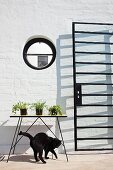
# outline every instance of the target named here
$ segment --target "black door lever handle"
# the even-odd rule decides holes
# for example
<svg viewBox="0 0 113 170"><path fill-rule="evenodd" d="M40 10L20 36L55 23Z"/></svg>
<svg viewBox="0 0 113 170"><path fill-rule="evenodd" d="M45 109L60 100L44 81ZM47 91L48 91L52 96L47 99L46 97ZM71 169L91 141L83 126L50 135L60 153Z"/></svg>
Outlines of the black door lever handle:
<svg viewBox="0 0 113 170"><path fill-rule="evenodd" d="M76 102L76 106L81 106L82 104L82 93L81 84L76 84L75 86L76 96L75 94Z"/></svg>

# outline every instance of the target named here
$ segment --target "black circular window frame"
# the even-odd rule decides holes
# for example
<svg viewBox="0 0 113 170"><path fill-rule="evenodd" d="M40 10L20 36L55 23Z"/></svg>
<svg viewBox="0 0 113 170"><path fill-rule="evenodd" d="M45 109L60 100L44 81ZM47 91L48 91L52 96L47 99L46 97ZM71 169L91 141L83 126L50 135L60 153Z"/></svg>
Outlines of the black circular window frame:
<svg viewBox="0 0 113 170"><path fill-rule="evenodd" d="M36 38L29 40L25 45L23 51L23 58L26 64L31 68L36 70L40 70L45 69L51 66L55 60L56 56L56 51L55 47L53 43L47 39L43 38ZM30 64L27 58L27 52L29 48L32 44L36 43L39 42L41 43L42 42L48 45L51 49L53 54L52 53L52 58L49 64L41 68L39 66L39 68L34 66Z"/></svg>

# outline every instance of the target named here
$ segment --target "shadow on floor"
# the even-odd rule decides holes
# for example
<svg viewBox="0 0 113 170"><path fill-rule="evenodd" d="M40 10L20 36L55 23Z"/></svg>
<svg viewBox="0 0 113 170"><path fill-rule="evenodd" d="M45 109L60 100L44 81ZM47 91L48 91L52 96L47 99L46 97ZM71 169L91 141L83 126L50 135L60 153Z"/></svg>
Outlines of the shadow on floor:
<svg viewBox="0 0 113 170"><path fill-rule="evenodd" d="M43 164L41 161L37 162L35 160L33 155L30 155L27 154L23 155L14 155L10 156L10 157L9 161L18 162L25 162L34 163ZM57 159L54 159L53 157L51 158L50 156L50 159L55 160ZM5 161L8 159L3 160Z"/></svg>
<svg viewBox="0 0 113 170"><path fill-rule="evenodd" d="M9 162L10 161L19 162L23 162L36 163L35 159L34 161L34 156L33 155L29 155L25 154L27 155L18 155L10 156ZM38 164L42 164L41 160L40 162L39 160Z"/></svg>
<svg viewBox="0 0 113 170"><path fill-rule="evenodd" d="M0 157L0 161L3 161L5 157L6 156L2 155Z"/></svg>

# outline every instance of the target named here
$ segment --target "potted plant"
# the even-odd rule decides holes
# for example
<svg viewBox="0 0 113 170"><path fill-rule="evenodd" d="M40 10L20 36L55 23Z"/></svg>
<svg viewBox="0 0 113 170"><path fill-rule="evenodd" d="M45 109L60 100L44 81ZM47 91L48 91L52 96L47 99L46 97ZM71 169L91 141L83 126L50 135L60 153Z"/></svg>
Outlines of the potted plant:
<svg viewBox="0 0 113 170"><path fill-rule="evenodd" d="M23 115L27 115L27 110L29 106L29 104L25 102L19 102L15 104L14 104L12 108L12 112L15 113L17 113L15 112L20 110L20 114Z"/></svg>
<svg viewBox="0 0 113 170"><path fill-rule="evenodd" d="M31 108L31 109L35 109L36 111L36 115L42 115L43 114L43 110L46 106L45 102L46 103L47 102L40 101L36 101L38 102L32 103Z"/></svg>
<svg viewBox="0 0 113 170"><path fill-rule="evenodd" d="M61 115L59 116L63 115L62 109L60 105L54 105L50 107L49 107L48 111L49 109L49 115L53 116L54 115Z"/></svg>

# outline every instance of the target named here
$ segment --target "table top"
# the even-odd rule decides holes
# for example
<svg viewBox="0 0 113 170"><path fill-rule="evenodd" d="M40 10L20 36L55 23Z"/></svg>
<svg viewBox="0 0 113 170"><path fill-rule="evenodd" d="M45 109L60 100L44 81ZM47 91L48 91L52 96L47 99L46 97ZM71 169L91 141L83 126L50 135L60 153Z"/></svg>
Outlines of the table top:
<svg viewBox="0 0 113 170"><path fill-rule="evenodd" d="M16 118L20 117L24 118L22 117L27 118L32 118L41 117L45 118L44 117L50 118L57 117L55 118L59 117L57 118L63 117L61 118L66 117L68 116L66 115L51 115L53 116L49 115L11 115L10 118Z"/></svg>

